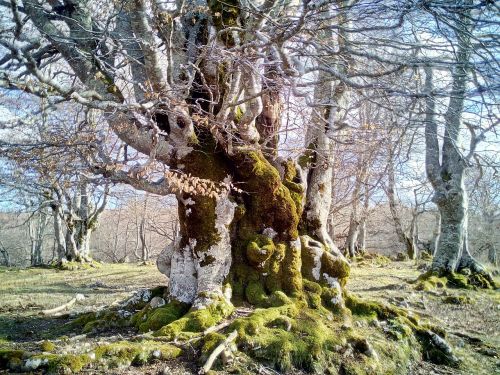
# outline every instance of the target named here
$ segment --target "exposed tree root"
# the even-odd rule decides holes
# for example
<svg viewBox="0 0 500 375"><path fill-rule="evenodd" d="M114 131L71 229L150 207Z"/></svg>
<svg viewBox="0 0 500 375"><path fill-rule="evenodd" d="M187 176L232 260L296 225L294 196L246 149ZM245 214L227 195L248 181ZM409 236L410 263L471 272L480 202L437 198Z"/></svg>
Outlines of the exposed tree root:
<svg viewBox="0 0 500 375"><path fill-rule="evenodd" d="M304 287L304 295L299 298L276 299L272 307L236 310L221 299L205 309L188 311L182 309L173 313L180 306L172 303L160 306L152 301L164 294L164 290L142 291L122 303L107 310L80 315L71 325L82 327L85 332L95 332L116 327L150 327L149 332L131 337L131 341L124 341L121 336L108 337L106 342L99 342L83 350L74 340L54 341L52 346L40 343L43 353L8 350L0 351L0 367L18 371L33 371L38 370L76 372L86 368L109 368L145 364L152 360L173 358L182 352L194 349L200 358L200 373L205 373L222 362L227 370L242 371L258 364L270 374L274 370L289 372L298 369L313 373L377 374L382 373L406 374L408 368L422 357L433 362L457 365L457 360L444 338L444 332L430 325L420 323L419 318L406 310L374 302L361 300L353 295L344 295L346 308L340 308L336 305L327 305L330 297L324 295L325 290L318 284L306 280Z"/></svg>

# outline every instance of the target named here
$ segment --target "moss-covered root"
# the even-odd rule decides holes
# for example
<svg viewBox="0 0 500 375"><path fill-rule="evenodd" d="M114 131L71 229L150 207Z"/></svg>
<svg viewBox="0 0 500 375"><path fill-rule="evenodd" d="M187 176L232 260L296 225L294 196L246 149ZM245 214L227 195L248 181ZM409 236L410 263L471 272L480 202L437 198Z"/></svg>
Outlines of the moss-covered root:
<svg viewBox="0 0 500 375"><path fill-rule="evenodd" d="M318 283L333 286L338 283L342 286L344 286L350 273L350 266L348 262L344 257L335 255L327 251L322 243L313 239L306 235L300 237L301 242L302 274L305 278Z"/></svg>
<svg viewBox="0 0 500 375"><path fill-rule="evenodd" d="M164 336L170 339L181 338L179 339L188 338L201 332L215 325L230 315L231 315L234 310L233 305L222 297L221 296L218 300L214 299L214 302L204 308L197 310L192 310L180 318L173 321L157 330L154 334L154 336Z"/></svg>
<svg viewBox="0 0 500 375"><path fill-rule="evenodd" d="M454 288L469 289L478 288L489 289L496 288L495 283L491 276L486 273L471 273L469 269L464 269L459 272L451 272L439 273L431 270L419 276L416 282L416 290L429 291L438 288L450 287Z"/></svg>
<svg viewBox="0 0 500 375"><path fill-rule="evenodd" d="M180 318L189 311L189 305L174 301L166 305L157 308L153 308L149 305L145 306L143 309L132 316L131 321L132 325L136 327L141 332L156 331Z"/></svg>
<svg viewBox="0 0 500 375"><path fill-rule="evenodd" d="M83 353L78 354L42 353L33 353L20 350L14 350L0 349L0 369L6 369L17 372L21 371L24 372L41 371L51 373L76 373L82 371L85 367L90 367L104 371L110 368L124 368L134 365L141 365L146 364L154 360L166 360L178 357L181 353L181 349L171 345L152 341L130 342L122 341L113 343L104 344L88 349Z"/></svg>
<svg viewBox="0 0 500 375"><path fill-rule="evenodd" d="M256 309L250 316L238 318L227 328L226 332L237 332L236 344L239 350L237 363L253 363L247 357L286 373L295 373L301 370L317 374L407 374L410 363L419 359L418 345L414 336L402 341L387 338L380 327L352 327L349 317L342 313L336 313L324 308L311 307L300 299L292 299L290 303L277 307L263 308ZM202 355L208 355L211 350L224 340L225 335L219 333L208 336L201 347ZM319 295L322 286L313 283L305 285L306 290L317 288L315 295Z"/></svg>

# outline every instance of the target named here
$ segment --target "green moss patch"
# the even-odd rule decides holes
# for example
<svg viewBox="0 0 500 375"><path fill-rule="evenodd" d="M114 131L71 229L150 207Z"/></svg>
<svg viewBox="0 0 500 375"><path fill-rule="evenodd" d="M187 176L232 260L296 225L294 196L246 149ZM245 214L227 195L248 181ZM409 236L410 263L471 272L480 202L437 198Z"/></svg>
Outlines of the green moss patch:
<svg viewBox="0 0 500 375"><path fill-rule="evenodd" d="M178 348L169 344L164 344L153 341L130 342L126 341L122 341L113 343L96 347L94 351L96 360L107 362L109 367L127 367L131 365L142 365L150 362L155 359L161 359L166 360L178 357L182 351Z"/></svg>
<svg viewBox="0 0 500 375"><path fill-rule="evenodd" d="M181 318L176 320L171 323L164 326L155 332L153 336L164 336L170 339L181 337L189 337L194 333L198 333L202 332L208 328L215 325L232 313L234 309L233 305L224 300L220 299L213 302L207 307L203 309L190 311Z"/></svg>
<svg viewBox="0 0 500 375"><path fill-rule="evenodd" d="M130 326L130 321L128 317L122 312L115 310L106 310L108 311L86 313L81 315L70 324L71 327L82 327L83 333L87 333L99 331L108 330L114 328L125 327Z"/></svg>
<svg viewBox="0 0 500 375"><path fill-rule="evenodd" d="M145 307L131 318L131 323L138 328L140 332L156 331L178 319L184 315L189 309L188 305L174 301L162 307L152 309L149 305Z"/></svg>
<svg viewBox="0 0 500 375"><path fill-rule="evenodd" d="M40 349L45 352L51 352L55 350L56 349L56 345L50 341L43 341L40 346Z"/></svg>
<svg viewBox="0 0 500 375"><path fill-rule="evenodd" d="M460 305L471 304L474 302L472 298L468 296L462 295L451 295L443 298L443 302L449 304Z"/></svg>
<svg viewBox="0 0 500 375"><path fill-rule="evenodd" d="M416 284L416 290L428 291L440 288L448 287L462 289L472 289L476 287L484 289L494 289L496 286L492 278L487 274L464 272L465 273L449 272L440 274L434 271L428 271L418 277Z"/></svg>
<svg viewBox="0 0 500 375"><path fill-rule="evenodd" d="M411 331L409 336L398 342L388 339L383 331L374 327L345 329L346 322L350 326L349 317L341 313L334 313L324 308L311 308L300 300L294 300L290 303L282 306L255 310L250 316L237 319L228 327L227 332L237 331L238 335L236 343L241 352L280 371L293 374L298 370L321 374L327 373L362 374L406 374L411 363L419 359L419 347ZM303 285L306 292L317 295L323 291L319 284L307 282ZM224 339L218 335L217 340Z"/></svg>

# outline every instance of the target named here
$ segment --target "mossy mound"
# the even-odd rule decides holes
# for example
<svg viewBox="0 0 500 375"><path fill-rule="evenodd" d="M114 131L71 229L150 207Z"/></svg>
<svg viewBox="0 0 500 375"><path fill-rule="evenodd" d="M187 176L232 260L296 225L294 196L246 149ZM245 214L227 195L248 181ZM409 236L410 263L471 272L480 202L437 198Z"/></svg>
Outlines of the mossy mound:
<svg viewBox="0 0 500 375"><path fill-rule="evenodd" d="M416 284L415 289L421 291L429 291L434 290L438 288L446 288L448 281L446 277L439 277L438 275L431 272L426 272L418 277Z"/></svg>
<svg viewBox="0 0 500 375"><path fill-rule="evenodd" d="M88 270L93 269L97 269L102 267L101 263L95 260L87 261L81 260L83 261L72 261L56 262L52 264L52 267L59 270L67 271Z"/></svg>
<svg viewBox="0 0 500 375"><path fill-rule="evenodd" d="M137 342L121 341L119 342L113 343L96 347L94 352L96 360L106 363L108 368L123 367L128 367L131 365L143 365L148 363L155 359L161 359L166 360L178 357L182 353L181 349L169 344L163 344L153 341L145 341Z"/></svg>
<svg viewBox="0 0 500 375"><path fill-rule="evenodd" d="M143 289L138 291L126 301L116 307L108 309L85 313L80 315L69 324L69 328L81 328L82 332L86 333L103 331L115 328L134 326L138 328L143 332L156 329L180 317L187 309L182 312L177 314L172 318L168 320L162 313L166 310L161 310L157 313L154 313L156 310L150 308L149 302L156 297L163 297L165 294L165 287L157 287L152 289ZM164 309L172 308L174 305L166 305ZM140 327L142 323L144 326Z"/></svg>
<svg viewBox="0 0 500 375"><path fill-rule="evenodd" d="M429 291L437 288L452 287L452 288L465 289L481 288L486 289L494 289L496 286L492 278L488 274L472 273L466 269L463 269L460 273L456 272L439 273L431 270L419 276L417 279L415 289L423 291Z"/></svg>
<svg viewBox="0 0 500 375"><path fill-rule="evenodd" d="M441 329L435 326L421 323L418 316L410 315L408 311L392 306L386 305L373 301L364 301L352 295L346 296L346 306L355 314L363 315L382 320L387 322L384 330L389 336L396 340L400 340L414 338L418 341L420 349L424 359L437 364L443 364L455 367L459 365L459 361L453 353L451 348L445 340L446 333Z"/></svg>
<svg viewBox="0 0 500 375"><path fill-rule="evenodd" d="M273 242L272 239L264 235L257 235L248 242L246 249L246 255L251 264L255 266L259 266L262 265L272 256L276 249L276 247Z"/></svg>
<svg viewBox="0 0 500 375"><path fill-rule="evenodd" d="M13 370L21 367L24 356L24 351L15 349L4 349L0 348L0 369L9 369Z"/></svg>
<svg viewBox="0 0 500 375"><path fill-rule="evenodd" d="M69 324L72 327L81 327L83 333L98 332L108 330L114 328L126 327L130 326L130 319L131 313L125 310L105 310L103 311L86 313L81 315Z"/></svg>
<svg viewBox="0 0 500 375"><path fill-rule="evenodd" d="M471 297L464 295L451 295L444 298L443 297L443 302L448 304L461 305L470 304L474 303L473 299Z"/></svg>
<svg viewBox="0 0 500 375"><path fill-rule="evenodd" d="M392 262L392 260L388 257L382 254L365 252L361 255L356 256L352 260L358 265L371 265L384 266Z"/></svg>
<svg viewBox="0 0 500 375"><path fill-rule="evenodd" d="M56 349L56 345L53 342L49 341L46 340L41 343L40 348L43 352L51 352L55 350Z"/></svg>

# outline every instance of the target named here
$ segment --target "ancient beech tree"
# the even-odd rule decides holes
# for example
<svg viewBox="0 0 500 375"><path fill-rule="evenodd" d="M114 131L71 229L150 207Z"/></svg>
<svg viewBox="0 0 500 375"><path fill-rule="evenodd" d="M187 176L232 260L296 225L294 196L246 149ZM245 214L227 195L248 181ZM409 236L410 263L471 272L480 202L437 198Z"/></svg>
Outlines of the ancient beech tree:
<svg viewBox="0 0 500 375"><path fill-rule="evenodd" d="M66 100L101 111L102 119L123 143L145 155L143 162L128 167L126 154L120 161L99 141L88 145L101 150L93 162L94 173L157 194L175 194L178 199L181 237L165 249L158 260L159 269L169 278L169 299L192 304L195 308L208 305L232 291L234 297L259 305L271 292L282 291L289 295L301 295L303 277L328 285L340 297L341 288L349 274L349 265L326 232L331 169L329 142L325 130L335 127L342 114L341 106L345 85L321 68L323 61L315 63L320 70L315 109L309 133L306 161L302 164L280 158L277 151L283 109L282 92L286 87L296 89L297 66L285 48L302 28L311 28L309 18L325 27L324 37L307 46L312 50L331 43L335 38L328 24L344 22L343 3L323 5L293 4L269 1L258 3L188 1L178 6L171 3L136 0L99 4L88 1L39 2L27 0L22 4L12 3L13 35L1 43L38 84L27 87L14 77L8 77L8 85L47 98L51 104ZM347 38L338 37L339 49ZM53 75L51 69L57 69L61 74ZM346 74L341 65L336 71ZM344 63L329 61L330 66ZM98 6L100 15L93 17ZM37 36L30 39L28 32Z"/></svg>

